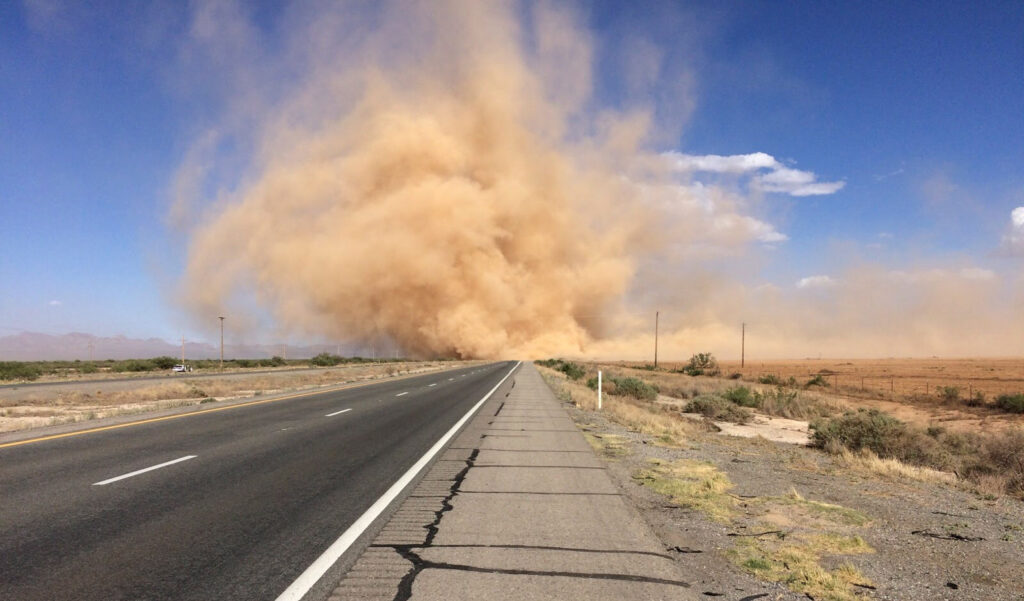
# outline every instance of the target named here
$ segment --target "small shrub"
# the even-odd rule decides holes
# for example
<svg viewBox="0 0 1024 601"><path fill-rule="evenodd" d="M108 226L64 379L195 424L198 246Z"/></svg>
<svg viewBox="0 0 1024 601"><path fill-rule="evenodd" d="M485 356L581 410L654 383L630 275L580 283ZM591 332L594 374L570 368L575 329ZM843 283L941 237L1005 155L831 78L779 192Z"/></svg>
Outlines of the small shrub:
<svg viewBox="0 0 1024 601"><path fill-rule="evenodd" d="M973 397L966 399L965 404L971 407L982 407L986 405L987 401L985 394L981 391L975 392Z"/></svg>
<svg viewBox="0 0 1024 601"><path fill-rule="evenodd" d="M766 385L770 385L781 386L782 382L780 378L774 374L767 374L758 377L758 383Z"/></svg>
<svg viewBox="0 0 1024 601"><path fill-rule="evenodd" d="M286 364L286 361L282 357L274 355L270 360L271 366L282 366Z"/></svg>
<svg viewBox="0 0 1024 601"><path fill-rule="evenodd" d="M560 371L573 380L578 380L584 376L586 372L581 365L561 359L548 359L534 362L539 365ZM594 388L596 391L596 382Z"/></svg>
<svg viewBox="0 0 1024 601"><path fill-rule="evenodd" d="M855 412L847 412L838 417L812 422L812 446L824 449L833 453L840 453L844 448L852 451L869 450L879 457L885 459L896 459L910 464L944 470L954 467L954 459L940 442L920 429L909 428L905 423L875 409L860 409Z"/></svg>
<svg viewBox="0 0 1024 601"><path fill-rule="evenodd" d="M787 390L781 387L765 392L755 392L754 395L760 409L767 414L792 419L807 420L830 416L838 411L835 405L813 398L801 395L799 391L793 390Z"/></svg>
<svg viewBox="0 0 1024 601"><path fill-rule="evenodd" d="M576 363L568 362L564 362L558 370L567 375L571 380L578 380L584 376L586 372L584 368Z"/></svg>
<svg viewBox="0 0 1024 601"><path fill-rule="evenodd" d="M822 374L817 374L807 382L805 386L809 388L813 386L825 387L829 387L829 385L825 378Z"/></svg>
<svg viewBox="0 0 1024 601"><path fill-rule="evenodd" d="M1005 492L1020 497L1024 497L1024 430L1018 429L994 434L986 438L980 446L976 459L964 468L964 475L975 481L983 479L997 477L1003 480Z"/></svg>
<svg viewBox="0 0 1024 601"><path fill-rule="evenodd" d="M682 368L679 372L692 376L718 376L720 372L717 361L711 353L697 353L692 356L687 365Z"/></svg>
<svg viewBox="0 0 1024 601"><path fill-rule="evenodd" d="M12 361L10 362L0 362L0 380L35 380L42 374L41 370L36 366L28 363Z"/></svg>
<svg viewBox="0 0 1024 601"><path fill-rule="evenodd" d="M310 364L315 366L324 367L329 367L338 365L341 361L342 358L325 352L317 355L310 359Z"/></svg>
<svg viewBox="0 0 1024 601"><path fill-rule="evenodd" d="M115 371L140 372L151 371L157 368L150 360L140 360L132 359L120 363L115 366Z"/></svg>
<svg viewBox="0 0 1024 601"><path fill-rule="evenodd" d="M997 397L995 403L997 407L1005 411L1013 413L1024 413L1024 394L1020 393L1010 395L1001 395Z"/></svg>
<svg viewBox="0 0 1024 601"><path fill-rule="evenodd" d="M726 390L721 393L723 398L737 405L744 407L758 407L760 403L756 397L751 392L749 388L743 386L739 386Z"/></svg>
<svg viewBox="0 0 1024 601"><path fill-rule="evenodd" d="M898 441L906 431L905 423L875 409L860 409L855 412L849 411L838 417L811 424L812 432L812 446L835 451L845 448L855 451L862 449L869 449L880 457L893 457L898 446Z"/></svg>
<svg viewBox="0 0 1024 601"><path fill-rule="evenodd" d="M747 423L752 418L752 412L748 408L740 406L723 398L715 396L700 396L688 402L684 409L685 412L700 414L707 418L719 421L726 421L741 424Z"/></svg>
<svg viewBox="0 0 1024 601"><path fill-rule="evenodd" d="M945 402L957 402L960 397L960 388L955 386L942 386L937 389L938 396Z"/></svg>
<svg viewBox="0 0 1024 601"><path fill-rule="evenodd" d="M738 380L742 378L742 373L736 372L732 373L728 376L728 379L734 380Z"/></svg>
<svg viewBox="0 0 1024 601"><path fill-rule="evenodd" d="M614 382L616 389L616 394L628 396L641 400L653 400L657 397L658 389L638 378L632 377L624 378L609 378Z"/></svg>
<svg viewBox="0 0 1024 601"><path fill-rule="evenodd" d="M149 362L156 367L155 368L163 370L170 369L178 362L176 358L167 356L160 356L150 359Z"/></svg>

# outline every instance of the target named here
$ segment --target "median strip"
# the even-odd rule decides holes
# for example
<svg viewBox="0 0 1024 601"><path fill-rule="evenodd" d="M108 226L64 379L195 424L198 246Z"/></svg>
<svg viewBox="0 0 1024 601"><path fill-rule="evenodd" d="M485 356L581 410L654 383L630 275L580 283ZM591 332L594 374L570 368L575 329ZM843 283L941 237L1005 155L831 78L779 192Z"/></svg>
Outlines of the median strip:
<svg viewBox="0 0 1024 601"><path fill-rule="evenodd" d="M192 459L198 457L194 455L189 455L180 458L142 469L105 480L99 482L93 483L93 486L103 486L109 484L148 472Z"/></svg>

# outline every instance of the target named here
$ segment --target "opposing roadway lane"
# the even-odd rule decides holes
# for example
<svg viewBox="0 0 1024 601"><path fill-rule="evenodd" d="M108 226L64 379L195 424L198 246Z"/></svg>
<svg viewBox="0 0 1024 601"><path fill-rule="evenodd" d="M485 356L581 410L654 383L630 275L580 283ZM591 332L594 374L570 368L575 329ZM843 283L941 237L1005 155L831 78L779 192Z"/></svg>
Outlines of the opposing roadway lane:
<svg viewBox="0 0 1024 601"><path fill-rule="evenodd" d="M33 600L273 600L515 365L496 363L296 398L63 438L0 448L0 599Z"/></svg>

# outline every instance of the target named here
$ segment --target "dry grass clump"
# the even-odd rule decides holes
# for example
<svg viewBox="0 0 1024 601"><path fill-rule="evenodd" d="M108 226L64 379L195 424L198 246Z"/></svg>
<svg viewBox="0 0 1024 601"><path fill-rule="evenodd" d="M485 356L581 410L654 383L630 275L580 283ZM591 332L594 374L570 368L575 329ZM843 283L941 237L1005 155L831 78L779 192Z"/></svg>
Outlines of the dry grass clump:
<svg viewBox="0 0 1024 601"><path fill-rule="evenodd" d="M955 474L926 467L911 465L892 458L881 458L869 449L862 449L856 453L846 449L842 449L836 457L844 466L884 477L896 481L909 479L922 482L954 484L958 481Z"/></svg>
<svg viewBox="0 0 1024 601"><path fill-rule="evenodd" d="M604 457L611 460L615 460L629 454L630 450L627 442L625 438L621 436L610 434L597 434L584 431L584 437L594 450Z"/></svg>
<svg viewBox="0 0 1024 601"><path fill-rule="evenodd" d="M832 601L853 601L864 598L857 593L858 588L871 586L871 582L851 564L847 562L832 571L820 565L824 556L848 556L875 552L858 536L850 537L834 534L813 536L808 539L779 539L775 540L751 539L740 540L728 554L736 565L762 579L783 584L794 592L803 593L812 599Z"/></svg>
<svg viewBox="0 0 1024 601"><path fill-rule="evenodd" d="M610 394L605 394L603 398L602 414L612 421L621 425L632 431L655 436L664 444L680 445L697 431L697 427L684 419L651 404L635 400L629 397ZM582 409L590 411L597 410L597 393L584 385L569 379L561 372L539 366L538 369L545 380L562 400L573 403Z"/></svg>
<svg viewBox="0 0 1024 601"><path fill-rule="evenodd" d="M760 530L763 534L747 534L735 537L733 547L726 553L736 565L762 579L781 583L796 592L808 594L811 598L838 601L852 601L858 598L857 589L872 584L848 561L835 569L824 568L822 559L847 557L875 552L855 530L868 525L870 517L854 509L806 499L794 490L784 497L765 497L740 500L729 492L733 486L727 475L711 464L683 459L672 463L652 458L647 469L638 470L634 477L636 481L679 506L699 511L713 521L745 527L744 532L754 533ZM740 523L762 509L770 522ZM771 520L789 524L784 531Z"/></svg>
<svg viewBox="0 0 1024 601"><path fill-rule="evenodd" d="M674 504L701 512L714 521L725 523L730 522L736 513L737 499L727 492L734 487L727 475L720 471L712 464L684 459L670 463L657 459L649 459L650 468L637 471L633 478L639 483L655 492L667 496Z"/></svg>
<svg viewBox="0 0 1024 601"><path fill-rule="evenodd" d="M963 476L987 489L995 488L1024 499L1024 429L1016 429L993 434L983 439L974 460L964 466L962 472Z"/></svg>
<svg viewBox="0 0 1024 601"><path fill-rule="evenodd" d="M870 518L862 512L842 506L806 499L794 487L788 495L770 499L773 503L793 506L804 513L809 517L837 524L852 526L863 526L870 522Z"/></svg>

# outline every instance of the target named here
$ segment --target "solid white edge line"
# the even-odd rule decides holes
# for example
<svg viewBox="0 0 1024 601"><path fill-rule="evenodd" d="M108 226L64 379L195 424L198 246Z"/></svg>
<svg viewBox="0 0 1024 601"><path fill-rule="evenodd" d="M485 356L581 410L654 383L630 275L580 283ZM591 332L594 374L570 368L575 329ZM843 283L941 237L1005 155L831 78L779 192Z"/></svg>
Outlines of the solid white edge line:
<svg viewBox="0 0 1024 601"><path fill-rule="evenodd" d="M402 392L395 395L397 397L399 397L408 394L407 390L406 392Z"/></svg>
<svg viewBox="0 0 1024 601"><path fill-rule="evenodd" d="M180 458L142 469L115 477L109 479L94 483L93 486L101 486L125 479L151 471L172 465L198 457L194 455L189 455Z"/></svg>
<svg viewBox="0 0 1024 601"><path fill-rule="evenodd" d="M324 417L330 417L345 413L352 410L351 408L347 408L339 411L324 415L326 416Z"/></svg>
<svg viewBox="0 0 1024 601"><path fill-rule="evenodd" d="M278 597L275 601L300 601L335 563L416 477L419 473L519 366L522 362L517 362L503 378L479 401L413 465L320 556Z"/></svg>

